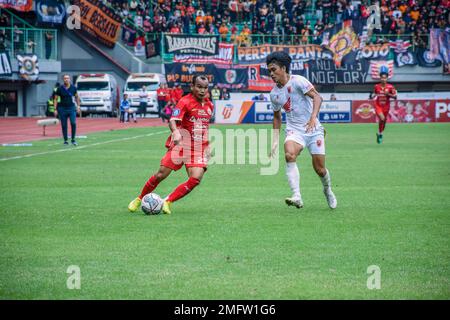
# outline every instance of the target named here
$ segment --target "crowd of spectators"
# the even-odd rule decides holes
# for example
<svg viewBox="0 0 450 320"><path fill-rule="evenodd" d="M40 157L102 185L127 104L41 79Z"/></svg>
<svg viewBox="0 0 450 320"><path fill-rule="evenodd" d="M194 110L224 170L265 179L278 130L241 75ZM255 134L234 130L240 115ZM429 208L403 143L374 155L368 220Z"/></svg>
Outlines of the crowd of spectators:
<svg viewBox="0 0 450 320"><path fill-rule="evenodd" d="M449 16L450 0L363 0L359 1L345 0L188 0L156 0L152 1L138 0L102 0L110 4L121 18L145 33L156 33L165 32L176 33L219 34L221 41L237 43L243 47L260 42L301 44L312 43L321 43L324 31L336 24L350 20L367 20L372 13L369 9L370 5L378 2L380 7L381 30L375 30L376 34L391 35L411 35L428 34L431 28L444 28L449 26Z"/></svg>

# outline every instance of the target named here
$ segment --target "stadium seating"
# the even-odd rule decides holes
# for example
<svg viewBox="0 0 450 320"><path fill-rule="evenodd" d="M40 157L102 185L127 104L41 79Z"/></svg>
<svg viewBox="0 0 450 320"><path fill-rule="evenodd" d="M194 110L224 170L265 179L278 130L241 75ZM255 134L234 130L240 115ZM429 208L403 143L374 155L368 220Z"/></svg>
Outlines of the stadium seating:
<svg viewBox="0 0 450 320"><path fill-rule="evenodd" d="M124 20L128 25L143 33L143 22L151 32L163 32L213 34L218 34L222 21L228 28L228 33L222 39L228 42L234 42L239 45L249 45L253 43L293 44L320 43L324 29L342 21L349 21L366 20L370 14L368 7L376 1L354 1L338 0L286 0L282 1L262 0L253 1L249 0L238 0L192 1L193 6L190 8L191 1L176 2L163 0L148 3L141 0L107 0L108 5L113 8ZM401 35L411 38L427 34L431 27L444 27L449 24L445 17L448 13L448 1L444 0L422 1L407 0L395 1L387 0L381 2L381 13L382 31L375 34L374 43L380 39L393 38ZM250 33L242 42L240 36L245 24L249 25ZM213 23L209 23L210 18L204 19L209 14L214 17ZM238 12L232 10L237 4ZM315 28L320 19L319 27Z"/></svg>

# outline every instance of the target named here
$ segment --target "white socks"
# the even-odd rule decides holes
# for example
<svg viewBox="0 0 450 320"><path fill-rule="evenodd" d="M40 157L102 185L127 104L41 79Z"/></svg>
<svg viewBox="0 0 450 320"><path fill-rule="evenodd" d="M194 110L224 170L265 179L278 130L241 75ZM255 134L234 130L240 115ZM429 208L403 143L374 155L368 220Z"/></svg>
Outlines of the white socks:
<svg viewBox="0 0 450 320"><path fill-rule="evenodd" d="M326 175L324 177L320 177L321 181L323 185L324 189L331 189L331 177L329 172L327 168L326 171Z"/></svg>
<svg viewBox="0 0 450 320"><path fill-rule="evenodd" d="M296 162L287 162L286 165L286 174L290 188L291 188L293 196L296 197L300 198L300 175Z"/></svg>

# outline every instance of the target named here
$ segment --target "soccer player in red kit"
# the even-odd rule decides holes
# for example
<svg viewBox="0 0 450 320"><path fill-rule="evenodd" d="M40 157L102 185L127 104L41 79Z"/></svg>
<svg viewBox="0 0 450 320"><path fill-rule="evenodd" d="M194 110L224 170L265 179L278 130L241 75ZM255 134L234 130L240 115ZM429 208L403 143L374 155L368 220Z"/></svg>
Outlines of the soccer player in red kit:
<svg viewBox="0 0 450 320"><path fill-rule="evenodd" d="M392 98L396 99L397 95L395 88L392 84L387 83L388 76L388 72L380 72L380 82L374 86L374 91L371 95L371 99L375 94L375 104L376 114L379 120L379 130L377 134L377 143L380 144L383 138L383 132L385 128L387 119L389 113L390 107L390 99Z"/></svg>
<svg viewBox="0 0 450 320"><path fill-rule="evenodd" d="M213 113L213 105L207 97L209 81L205 76L200 75L193 77L193 82L191 86L191 93L183 97L178 103L174 109L169 122L169 127L172 133L166 141L167 152L161 161L159 170L153 175L149 179L144 186L139 196L130 203L128 207L129 211L134 212L138 210L141 204L141 199L147 194L152 192L160 182L169 176L172 171L178 171L184 164L188 175L188 180L178 186L169 196L164 199L162 210L165 214L171 214L171 204L180 199L186 195L199 185L202 178L207 168L207 162L209 158L209 152L208 131L210 119Z"/></svg>

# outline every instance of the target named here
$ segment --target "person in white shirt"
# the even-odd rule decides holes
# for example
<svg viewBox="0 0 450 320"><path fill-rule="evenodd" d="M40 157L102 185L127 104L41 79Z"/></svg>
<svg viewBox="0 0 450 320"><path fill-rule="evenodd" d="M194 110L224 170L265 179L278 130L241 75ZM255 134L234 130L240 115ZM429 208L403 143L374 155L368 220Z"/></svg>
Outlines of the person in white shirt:
<svg viewBox="0 0 450 320"><path fill-rule="evenodd" d="M141 117L145 118L147 110L148 97L148 93L145 85L143 85L141 90L139 94L139 102L140 100L139 112L141 115Z"/></svg>
<svg viewBox="0 0 450 320"><path fill-rule="evenodd" d="M325 152L324 129L317 117L323 100L312 84L302 76L289 74L291 58L287 53L281 51L272 53L266 57L266 61L270 77L276 84L269 95L274 113L273 126L275 133L271 154L272 158L278 149L279 131L282 122L281 109L283 108L286 113L286 137L284 145L287 178L293 195L285 200L287 205L302 208L303 203L300 191L300 175L296 160L304 148L308 148L311 155L313 168L319 176L323 185L323 190L330 208L335 209L337 205L337 200L331 188L331 179L329 171L325 166Z"/></svg>

